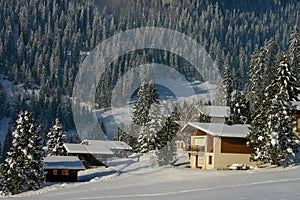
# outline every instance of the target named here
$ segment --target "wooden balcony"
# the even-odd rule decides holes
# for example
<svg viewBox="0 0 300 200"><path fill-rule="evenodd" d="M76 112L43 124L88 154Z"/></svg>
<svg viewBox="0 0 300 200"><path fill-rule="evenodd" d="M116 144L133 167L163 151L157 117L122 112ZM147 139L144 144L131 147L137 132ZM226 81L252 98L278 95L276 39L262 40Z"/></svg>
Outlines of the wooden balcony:
<svg viewBox="0 0 300 200"><path fill-rule="evenodd" d="M205 146L193 145L191 145L187 147L185 151L194 152L203 152L204 154L205 150Z"/></svg>

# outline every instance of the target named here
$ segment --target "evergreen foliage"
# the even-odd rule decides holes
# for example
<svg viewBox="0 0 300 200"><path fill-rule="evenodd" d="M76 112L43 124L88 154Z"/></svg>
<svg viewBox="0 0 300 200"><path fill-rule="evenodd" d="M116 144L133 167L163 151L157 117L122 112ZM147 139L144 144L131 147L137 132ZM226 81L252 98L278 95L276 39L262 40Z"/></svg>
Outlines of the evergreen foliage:
<svg viewBox="0 0 300 200"><path fill-rule="evenodd" d="M258 104L254 119L251 124L250 133L248 137L249 141L249 145L253 148L253 160L261 161L267 163L273 163L271 164L286 166L294 163L295 155L298 151L300 145L299 140L292 130L294 126L293 121L293 109L291 101L297 99L298 89L295 83L296 79L292 72L286 55L284 53L279 63L274 78L269 86L265 88L264 93L263 100Z"/></svg>
<svg viewBox="0 0 300 200"><path fill-rule="evenodd" d="M58 118L55 121L55 126L54 124L50 131L49 133L48 131L47 137L46 150L48 155L62 155L63 153L61 151L62 148L66 138L66 134L63 132L63 128Z"/></svg>
<svg viewBox="0 0 300 200"><path fill-rule="evenodd" d="M223 98L225 102L224 102L225 104L223 105L230 106L231 104L232 95L233 89L233 81L232 72L229 65L225 65L225 69L223 83L223 89L225 92L224 96Z"/></svg>
<svg viewBox="0 0 300 200"><path fill-rule="evenodd" d="M13 139L12 146L10 150L7 154L5 162L3 168L3 174L4 180L2 190L3 194L16 194L30 190L34 190L39 189L44 177L43 165L42 162L44 154L44 151L42 150L41 139L38 134L39 134L38 128L32 118L32 116L29 112L25 111L26 112L20 112L19 117L16 122L17 124L15 131L12 133Z"/></svg>
<svg viewBox="0 0 300 200"><path fill-rule="evenodd" d="M138 144L140 153L147 153L153 150L159 149L162 147L161 132L164 125L164 120L162 117L162 113L160 112L160 108L159 104L155 103L153 103L149 111L149 121L143 126L142 126L137 139Z"/></svg>
<svg viewBox="0 0 300 200"><path fill-rule="evenodd" d="M163 128L159 133L159 137L160 149L156 150L157 160L157 161L160 166L165 165L174 165L174 164L176 160L176 145L175 141L176 137L176 122L177 115L176 110L173 110L172 114L166 118L164 127Z"/></svg>
<svg viewBox="0 0 300 200"><path fill-rule="evenodd" d="M251 119L250 106L249 101L247 101L246 96L243 94L238 94L236 98L232 103L230 107L231 111L231 120L233 124L246 124L250 123Z"/></svg>

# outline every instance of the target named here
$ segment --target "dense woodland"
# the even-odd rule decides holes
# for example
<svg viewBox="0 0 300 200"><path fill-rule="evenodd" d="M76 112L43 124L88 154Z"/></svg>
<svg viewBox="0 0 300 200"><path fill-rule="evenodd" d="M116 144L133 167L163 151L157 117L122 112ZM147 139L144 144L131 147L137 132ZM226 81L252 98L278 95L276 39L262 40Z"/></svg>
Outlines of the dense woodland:
<svg viewBox="0 0 300 200"><path fill-rule="evenodd" d="M102 1L92 0L83 1L67 0L13 0L0 2L0 73L16 85L22 85L25 91L16 92L11 96L5 92L5 88L0 85L0 117L7 116L15 120L20 110L29 110L38 124L43 124L41 133L44 138L58 116L65 130L74 129L70 99L74 82L78 69L86 54L102 41L111 36L122 31L145 26L152 26L168 28L184 33L199 42L213 58L223 76L229 69L241 91L245 88L252 55L258 47L267 46L273 41L272 48L279 60L281 51L288 48L290 35L294 27L299 24L299 19L300 2L295 0L287 1L279 1L259 0L254 3L249 0L244 1L190 0L171 1L145 0ZM186 76L188 80L201 80L201 75L194 76L195 69L187 62L178 56L161 50L145 50L128 53L122 56L111 65L106 72L105 79L100 82L96 98L99 108L109 107L112 89L118 78L129 69L144 63L162 63L173 67ZM8 134L4 147L5 152L11 144L11 134Z"/></svg>

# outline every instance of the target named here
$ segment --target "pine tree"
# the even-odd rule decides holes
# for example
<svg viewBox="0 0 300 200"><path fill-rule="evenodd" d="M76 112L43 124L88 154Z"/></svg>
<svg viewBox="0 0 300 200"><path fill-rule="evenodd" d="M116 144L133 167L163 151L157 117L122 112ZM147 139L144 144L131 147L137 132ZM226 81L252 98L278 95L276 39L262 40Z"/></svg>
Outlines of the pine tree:
<svg viewBox="0 0 300 200"><path fill-rule="evenodd" d="M20 112L15 131L13 133L13 142L12 146L10 150L7 154L4 166L4 179L2 191L5 194L16 194L30 190L34 190L39 189L44 176L43 166L42 162L44 154L41 144L41 139L38 135L38 129L35 124L30 113L26 111L24 112Z"/></svg>
<svg viewBox="0 0 300 200"><path fill-rule="evenodd" d="M148 114L149 116L149 111L151 107L152 104L157 103L158 103L158 96L156 87L154 82L152 81L151 80L149 84L142 83L142 84L139 89L138 94L138 99L135 103L133 109L133 114L134 114L133 118L133 122L138 125L144 125L149 121Z"/></svg>
<svg viewBox="0 0 300 200"><path fill-rule="evenodd" d="M151 107L149 111L149 121L144 125L146 126L141 127L141 131L139 133L138 138L139 152L142 153L147 153L147 152L161 148L162 145L159 136L161 130L162 132L163 124L164 126L164 121L160 112L160 108L159 104L154 103Z"/></svg>
<svg viewBox="0 0 300 200"><path fill-rule="evenodd" d="M138 96L138 100L135 103L133 109L133 122L137 125L145 125L148 121L148 115L150 107L151 106L150 103L149 95L147 91L147 85L144 83L142 83L139 89L137 96Z"/></svg>
<svg viewBox="0 0 300 200"><path fill-rule="evenodd" d="M248 143L247 143L253 150L251 157L251 160L255 161L259 161L265 163L270 163L272 159L271 160L270 153L271 145L270 128L268 124L267 123L268 113L269 113L268 109L270 106L270 101L268 97L264 95L262 100L258 103L257 102L256 108L257 108L254 113L254 118L251 122L251 126L249 131L249 135L247 137Z"/></svg>
<svg viewBox="0 0 300 200"><path fill-rule="evenodd" d="M275 82L273 83L273 87L275 91L278 90L281 92L285 93L287 98L286 100L293 101L298 101L299 99L298 97L300 93L300 88L298 83L299 79L297 79L297 76L291 67L288 61L288 57L284 54L281 59L280 63L275 76Z"/></svg>
<svg viewBox="0 0 300 200"><path fill-rule="evenodd" d="M59 121L59 119L56 119L55 124L47 135L47 141L46 146L47 154L50 155L59 155L61 154L60 151L61 150L66 138L66 134L63 132L63 128Z"/></svg>
<svg viewBox="0 0 300 200"><path fill-rule="evenodd" d="M251 57L250 70L249 68L248 76L247 95L248 100L249 98L251 112L257 110L256 104L257 106L261 101L261 97L263 97L263 90L264 88L262 83L263 81L263 70L262 65L263 67L263 59L261 53L262 50L257 47L256 48L254 52Z"/></svg>
<svg viewBox="0 0 300 200"><path fill-rule="evenodd" d="M175 142L176 136L176 121L175 123L176 117L176 111L174 110L171 115L172 116L167 117L165 125L162 130L163 131L160 131L158 136L158 140L160 143L160 149L157 150L156 153L159 165L170 165L168 164L174 165L176 156L176 146Z"/></svg>
<svg viewBox="0 0 300 200"><path fill-rule="evenodd" d="M228 106L230 106L231 102L231 97L233 96L231 96L233 91L233 87L232 72L229 65L225 65L225 69L223 83L223 88L225 91L225 96L223 97L226 102L224 103Z"/></svg>
<svg viewBox="0 0 300 200"><path fill-rule="evenodd" d="M292 69L298 76L299 79L300 69L300 35L299 31L297 27L294 27L294 28L291 34L289 44L288 55L289 59L289 63Z"/></svg>
<svg viewBox="0 0 300 200"><path fill-rule="evenodd" d="M300 144L299 140L292 130L294 126L293 123L291 100L295 99L297 91L294 86L293 77L287 61L287 57L283 55L276 71L274 79L270 85L264 90L264 98L259 105L254 119L251 124L250 133L248 137L249 145L254 149L253 160L256 160L277 165L281 165L285 166L293 163Z"/></svg>
<svg viewBox="0 0 300 200"><path fill-rule="evenodd" d="M250 110L250 105L246 98L244 94L238 94L238 95L231 105L231 120L233 124L246 124L250 122L251 115Z"/></svg>

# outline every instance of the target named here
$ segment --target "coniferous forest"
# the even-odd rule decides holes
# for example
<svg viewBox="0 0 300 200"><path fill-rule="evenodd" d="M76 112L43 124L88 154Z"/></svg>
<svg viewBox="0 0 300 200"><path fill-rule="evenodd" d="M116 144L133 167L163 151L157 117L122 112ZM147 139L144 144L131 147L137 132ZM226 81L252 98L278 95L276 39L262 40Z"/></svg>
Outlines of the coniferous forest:
<svg viewBox="0 0 300 200"><path fill-rule="evenodd" d="M196 0L180 0L176 1L168 0L112 0L108 1L94 0L81 1L69 0L13 0L0 2L0 74L6 79L22 89L10 92L0 83L0 118L7 117L12 119L3 147L6 152L12 141L12 132L15 127L14 123L19 112L25 110L30 111L38 124L42 124L41 135L45 144L47 135L57 117L66 131L74 129L70 98L72 97L72 91L75 78L81 63L89 52L95 48L100 42L122 31L145 26L167 28L181 32L194 39L205 48L215 62L223 78L224 86L221 87L220 98L223 105L230 104L232 90L247 91L250 96L249 106L251 111L257 109L255 102L263 102L260 98L264 97L264 89L271 84L277 63L284 65L285 59L282 54L285 50L288 54L292 38L300 32L295 27L299 27L299 18L300 2L296 0L285 1L275 0L259 0L254 3L249 0L242 1ZM122 56L112 64L110 69L106 71L105 79L99 82L96 98L99 108L105 108L110 106L112 90L119 77L131 68L147 63L162 63L171 66L186 76L188 80L202 80L201 75L196 73L191 64L179 56L166 51L151 49L146 49L128 53ZM250 123L250 114L245 113L241 120L238 116L234 121ZM258 72L255 67L259 66L259 59L264 60L260 62L266 66ZM243 95L236 100L246 101ZM255 77L258 73L264 75Z"/></svg>

